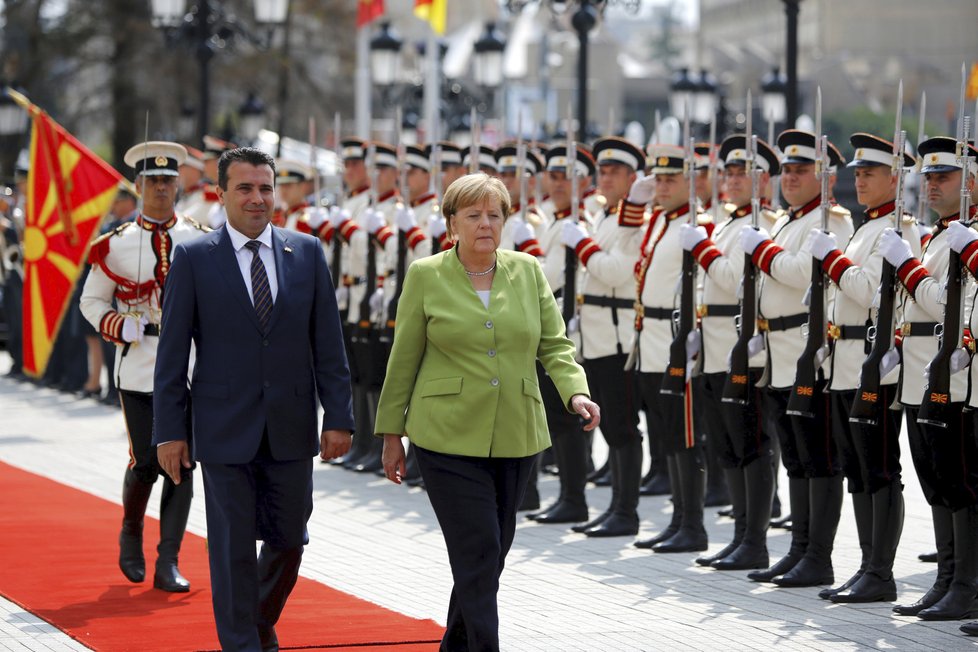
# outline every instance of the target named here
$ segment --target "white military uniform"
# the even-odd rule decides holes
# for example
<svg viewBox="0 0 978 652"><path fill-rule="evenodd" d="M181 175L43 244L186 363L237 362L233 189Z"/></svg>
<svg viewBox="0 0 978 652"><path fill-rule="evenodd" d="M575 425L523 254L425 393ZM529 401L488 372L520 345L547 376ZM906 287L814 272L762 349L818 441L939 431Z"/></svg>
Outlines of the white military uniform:
<svg viewBox="0 0 978 652"><path fill-rule="evenodd" d="M805 247L812 228L821 228L822 220L818 196L798 210L786 213L776 222L772 235L774 244L762 243L753 254L763 273L759 289L759 311L760 321L776 322L781 318L807 315L808 310L803 302L811 282L812 258L810 250ZM803 333L803 322L798 325L780 330L765 331L765 340L768 357L769 371L767 385L774 389L791 389L795 379L797 362L805 346L806 340ZM829 231L835 234L839 244L847 243L854 231L849 211L839 206L832 206L828 221ZM823 363L823 369L830 370Z"/></svg>
<svg viewBox="0 0 978 652"><path fill-rule="evenodd" d="M839 278L838 283L833 282L829 290L832 308L830 320L834 327L844 328L850 326L865 328L875 322L874 302L880 286L883 258L878 252L879 241L884 230L893 226L894 204L890 203L866 211L867 221L858 228L845 248L843 255L847 261L837 261L828 258L823 266L833 270L828 273L834 279ZM835 339L833 349L830 391L855 390L859 383L863 361L867 354L865 341L863 337ZM905 215L900 227L916 258L920 253L920 238L913 216ZM894 369L880 383L885 384L895 384L898 378L898 370ZM840 273L834 269L834 265L844 265L848 262L852 264ZM888 337L888 333L879 333L881 337Z"/></svg>
<svg viewBox="0 0 978 652"><path fill-rule="evenodd" d="M352 234L349 245L349 260L347 270L352 282L350 286L349 300L348 323L355 325L361 321L360 307L367 289L367 262L370 243L368 227L366 219L368 212L366 204L355 219L360 228ZM397 202L400 200L395 189L377 198L374 208L383 214L388 225L392 223ZM376 275L382 278L391 267L390 254L383 242L376 252ZM390 226L381 228L382 233L378 234L386 242L392 238L394 254L393 262L396 263L396 238L391 235ZM375 323L379 315L365 315L363 319L369 319ZM375 287L380 287L382 282L376 278Z"/></svg>
<svg viewBox="0 0 978 652"><path fill-rule="evenodd" d="M639 259L643 234L641 224L621 225L616 205L611 210L602 210L594 220L591 237L578 244L577 250L584 272L579 285L579 314L581 343L579 353L585 360L628 353L634 338L634 301L635 291L634 278L635 266ZM606 300L621 302L623 306L599 305Z"/></svg>
<svg viewBox="0 0 978 652"><path fill-rule="evenodd" d="M941 324L944 318L943 287L949 263L950 250L947 242L946 225L943 221L937 226L938 230L923 248L921 263L929 274L915 286L912 296L907 291L903 306L902 370L899 401L904 405L914 407L921 405L927 380L924 368L934 359L940 343L931 326L924 328L908 328L908 324ZM950 376L951 403L965 401L968 397L969 374L961 372ZM964 320L971 316L974 293L966 287L963 293L965 297Z"/></svg>
<svg viewBox="0 0 978 652"><path fill-rule="evenodd" d="M86 281L80 300L81 312L106 340L117 344L121 350L116 356L114 371L119 389L136 392L152 393L161 312L161 297L174 246L205 234L209 230L193 220L174 216L166 222L159 225L141 216L136 222L128 222L95 240L90 250L91 271ZM138 313L148 318L147 333L140 342L127 343L122 340L122 327L126 313ZM119 310L113 305L118 302Z"/></svg>
<svg viewBox="0 0 978 652"><path fill-rule="evenodd" d="M563 220L569 218L571 214L571 208L556 211L546 226L536 230L540 246L544 253L544 257L541 262L544 272L552 291L556 293L563 288L565 281L566 255L566 249L561 241L561 233L563 226ZM586 210L580 205L579 210L579 219L583 222L591 221ZM577 286L580 287L580 277L581 271L579 265L577 281Z"/></svg>
<svg viewBox="0 0 978 652"><path fill-rule="evenodd" d="M703 374L724 373L729 370L729 355L737 340L736 317L716 314L718 305L739 311L739 294L744 277L745 255L740 243L740 234L742 227L750 225L751 205L740 207L728 205L728 216L714 229L711 239L716 251L698 247L693 251L700 262L707 256L722 254L710 262L702 281L701 305L699 309L703 360ZM762 367L764 363L763 352L758 352L750 361L750 367ZM774 215L772 211L761 209L761 216ZM763 218L759 217L758 223L762 224Z"/></svg>

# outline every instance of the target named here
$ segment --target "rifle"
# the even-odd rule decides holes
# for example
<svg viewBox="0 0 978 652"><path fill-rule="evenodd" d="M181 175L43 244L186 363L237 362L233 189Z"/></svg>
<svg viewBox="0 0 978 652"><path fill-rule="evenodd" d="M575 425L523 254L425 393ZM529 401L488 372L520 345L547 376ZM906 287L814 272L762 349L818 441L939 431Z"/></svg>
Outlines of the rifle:
<svg viewBox="0 0 978 652"><path fill-rule="evenodd" d="M813 418L815 414L814 401L819 368L826 354L826 333L825 276L822 269L822 262L812 256L809 314L806 337L806 345L797 363L797 370L792 392L785 412L790 415ZM828 187L829 173L828 139L821 132L821 91L818 87L816 99L816 114L815 143L816 147L815 174L820 181L822 231L828 233L829 191Z"/></svg>
<svg viewBox="0 0 978 652"><path fill-rule="evenodd" d="M730 369L724 384L721 396L721 402L745 405L750 401L750 342L754 336L757 313L757 269L753 262L752 255L745 252L744 273L740 311L735 322L738 329L738 337L731 351L730 358ZM746 153L745 172L751 180L751 227L757 229L761 198L760 177L763 172L756 164L757 148L757 138L752 132L752 96L748 89L747 100L745 144Z"/></svg>
<svg viewBox="0 0 978 652"><path fill-rule="evenodd" d="M377 263L377 251L378 241L375 234L368 234L367 267L365 283L365 293L360 303L359 310L358 333L363 341L367 341L372 327L370 301L376 289ZM376 185L377 185L376 150L375 144L370 142L365 155L370 185L368 192L368 210L375 208L377 196Z"/></svg>
<svg viewBox="0 0 978 652"><path fill-rule="evenodd" d="M945 285L946 300L943 324L937 327L936 332L939 339L938 351L928 367L928 380L918 415L918 423L946 429L950 421L948 410L951 404L950 386L951 378L951 359L954 352L960 346L963 316L964 278L960 254L950 249L947 277ZM959 109L957 155L961 165L959 220L966 221L970 210L970 193L968 186L970 158L968 149L971 130L971 117L965 115L965 69L962 65L962 82Z"/></svg>
<svg viewBox="0 0 978 652"><path fill-rule="evenodd" d="M344 185L342 178L344 167L344 162L342 156L341 131L341 118L338 111L334 115L334 145L337 163L340 174L340 187L334 203L336 206L341 208L345 200L343 191ZM334 237L330 270L334 284L338 287L342 284L342 239L337 228ZM340 225L332 225L337 227Z"/></svg>
<svg viewBox="0 0 978 652"><path fill-rule="evenodd" d="M918 224L930 224L929 214L929 204L923 175L919 175L917 212L916 217ZM926 105L926 93L922 91L921 98L917 144L918 147L927 137L925 133ZM918 165L918 171L922 166L922 160Z"/></svg>
<svg viewBox="0 0 978 652"><path fill-rule="evenodd" d="M397 255L394 272L395 276L395 289L394 294L387 306L385 325L381 338L385 342L389 343L393 341L393 334L395 326L397 307L401 293L407 264L406 260L408 245L406 235L395 223L395 228L397 232ZM399 187L400 199L397 205L397 209L409 209L409 193L407 185L407 177L406 146L403 141L401 106L397 106L396 119L397 160L399 175Z"/></svg>
<svg viewBox="0 0 978 652"><path fill-rule="evenodd" d="M576 312L576 280L578 269L578 258L574 249L570 247L565 247L565 267L563 293L562 316L569 331ZM571 189L571 213L568 219L575 223L579 222L579 190L577 168L577 146L574 139L571 107L568 103L566 154L566 174L570 175Z"/></svg>
<svg viewBox="0 0 978 652"><path fill-rule="evenodd" d="M867 339L872 342L872 349L862 365L859 381L849 416L850 422L877 425L883 407L880 403L881 365L885 356L893 347L893 339L897 283L896 268L884 259L882 263L881 284L878 297L879 303L875 323L867 332ZM901 223L904 211L904 151L906 132L901 129L902 113L903 85L901 80L899 87L891 171L896 180L896 189L894 213L894 231L902 237Z"/></svg>
<svg viewBox="0 0 978 652"><path fill-rule="evenodd" d="M673 312L672 317L676 330L670 349L669 360L660 391L662 394L681 396L685 394L687 382L688 342L689 336L694 332L696 324L696 313L695 298L697 264L691 251L684 250L682 256L680 308ZM696 173L695 164L695 147L690 132L689 118L690 110L688 104L685 113L683 134L686 147L684 166L684 174L688 182L688 217L690 226L696 227L696 214L697 198L695 190Z"/></svg>
<svg viewBox="0 0 978 652"><path fill-rule="evenodd" d="M773 177L770 183L771 189L771 209L777 211L780 207L780 187L779 183L774 182ZM777 146L775 139L775 123L773 119L773 114L769 113L767 117L767 143L776 150Z"/></svg>
<svg viewBox="0 0 978 652"><path fill-rule="evenodd" d="M480 131L475 107L472 107L470 114L471 138L469 168L469 173L472 174L479 172L480 168L480 157L481 153L480 138Z"/></svg>
<svg viewBox="0 0 978 652"><path fill-rule="evenodd" d="M524 142L522 130L522 112L521 110L518 117L516 154L517 156L517 173L519 177L520 209L519 218L525 221L527 216L527 210L529 201L528 192L527 151L526 143Z"/></svg>

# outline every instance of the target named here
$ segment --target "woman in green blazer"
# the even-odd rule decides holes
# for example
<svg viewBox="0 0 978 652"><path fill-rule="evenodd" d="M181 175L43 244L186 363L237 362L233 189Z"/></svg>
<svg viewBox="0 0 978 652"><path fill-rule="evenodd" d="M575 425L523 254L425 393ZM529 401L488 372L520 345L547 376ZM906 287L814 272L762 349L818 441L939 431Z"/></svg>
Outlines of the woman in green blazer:
<svg viewBox="0 0 978 652"><path fill-rule="evenodd" d="M591 401L584 371L574 360L574 345L566 338L560 313L536 258L518 252L497 250L502 225L510 207L508 193L499 180L480 173L462 177L447 188L442 207L450 236L457 238L455 249L413 262L406 276L397 309L394 339L375 423L376 434L384 437L384 467L387 477L397 484L405 471L405 455L401 437L407 436L415 449L428 495L443 532L455 584L451 596L442 650L498 650L497 594L499 577L515 533L516 515L535 455L551 445L535 367L537 359L544 366L569 410L588 420L585 431L599 426L599 407Z"/></svg>

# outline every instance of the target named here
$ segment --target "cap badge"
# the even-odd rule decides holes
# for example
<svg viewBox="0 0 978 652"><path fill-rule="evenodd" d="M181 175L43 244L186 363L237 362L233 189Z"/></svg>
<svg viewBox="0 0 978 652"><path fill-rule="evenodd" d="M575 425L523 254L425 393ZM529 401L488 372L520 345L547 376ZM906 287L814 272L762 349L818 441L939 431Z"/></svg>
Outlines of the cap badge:
<svg viewBox="0 0 978 652"><path fill-rule="evenodd" d="M938 155L936 154L932 154L930 157L930 162L933 163L937 163L939 159Z"/></svg>
<svg viewBox="0 0 978 652"><path fill-rule="evenodd" d="M861 148L856 150L855 155L855 159L859 159L863 158L863 149Z"/></svg>
<svg viewBox="0 0 978 652"><path fill-rule="evenodd" d="M798 153L798 147L794 145L790 147L789 146L788 152L789 154L794 155Z"/></svg>
<svg viewBox="0 0 978 652"><path fill-rule="evenodd" d="M657 158L657 165L660 166L667 166L669 163L669 158L664 156Z"/></svg>
<svg viewBox="0 0 978 652"><path fill-rule="evenodd" d="M167 161L167 157L160 155L155 158L154 163L158 166L163 166L167 165L168 159Z"/></svg>

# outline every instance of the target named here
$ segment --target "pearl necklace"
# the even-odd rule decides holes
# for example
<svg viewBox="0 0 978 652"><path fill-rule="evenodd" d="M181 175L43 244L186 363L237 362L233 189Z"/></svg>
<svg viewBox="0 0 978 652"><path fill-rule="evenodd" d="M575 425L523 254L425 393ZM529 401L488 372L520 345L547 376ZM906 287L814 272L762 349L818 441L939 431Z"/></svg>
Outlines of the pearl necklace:
<svg viewBox="0 0 978 652"><path fill-rule="evenodd" d="M473 272L465 269L466 274L472 277L479 277L487 275L493 272L496 267L496 261L487 269L483 271L479 272Z"/></svg>

